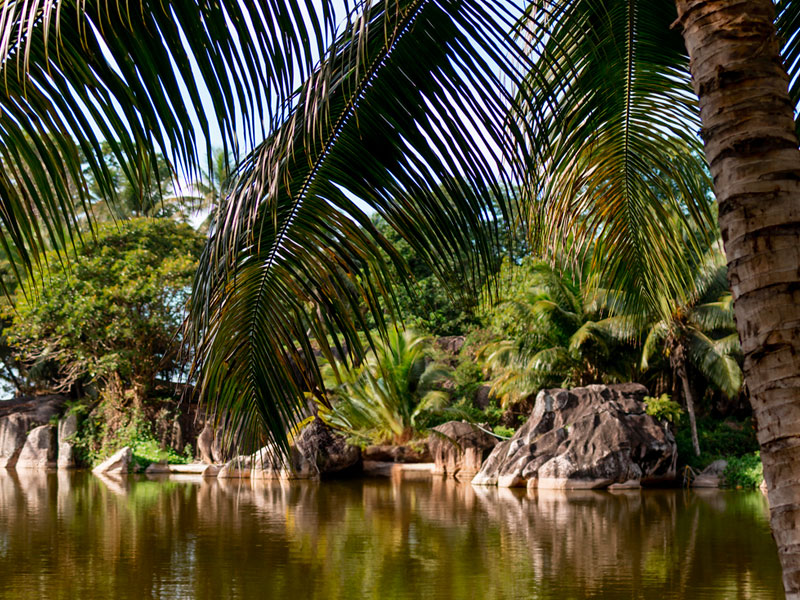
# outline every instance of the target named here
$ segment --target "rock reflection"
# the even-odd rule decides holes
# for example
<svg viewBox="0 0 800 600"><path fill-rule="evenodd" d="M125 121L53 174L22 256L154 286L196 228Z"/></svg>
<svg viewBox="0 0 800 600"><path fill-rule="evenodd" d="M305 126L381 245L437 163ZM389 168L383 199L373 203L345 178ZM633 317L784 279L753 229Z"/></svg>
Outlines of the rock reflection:
<svg viewBox="0 0 800 600"><path fill-rule="evenodd" d="M39 597L122 598L535 598L782 598L776 552L768 528L763 497L757 493L728 492L644 491L606 492L478 488L441 479L430 481L373 480L325 483L260 481L101 479L85 473L0 473L0 597L10 599Z"/></svg>

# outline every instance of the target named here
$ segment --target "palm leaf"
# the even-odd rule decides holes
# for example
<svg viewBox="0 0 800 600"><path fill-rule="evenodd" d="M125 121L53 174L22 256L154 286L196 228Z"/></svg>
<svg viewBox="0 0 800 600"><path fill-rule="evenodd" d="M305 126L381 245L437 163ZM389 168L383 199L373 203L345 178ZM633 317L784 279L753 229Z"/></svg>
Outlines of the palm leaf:
<svg viewBox="0 0 800 600"><path fill-rule="evenodd" d="M3 167L0 177L0 223L26 266L36 261L43 247L66 248L80 230L79 214L88 211L88 192L83 169L93 176L104 196L113 199L115 192L111 174L102 160L101 142L107 142L129 181L138 189L153 177L158 151L168 156L173 167L188 177L199 174L202 159L198 152L198 137L206 142L208 166L212 164L211 138L218 134L226 147L236 150L241 139L250 145L264 136L263 125L278 118L299 81L310 72L315 58L322 54L333 31L335 17L327 1L315 6L293 0L269 0L259 3L166 0L134 2L2 0L0 14L0 161Z"/></svg>
<svg viewBox="0 0 800 600"><path fill-rule="evenodd" d="M529 142L532 154L544 158L543 168L531 174L537 191L531 218L540 248L551 251L565 249L590 255L595 269L605 274L611 287L638 292L640 308L660 309L655 291L662 290L671 297L690 284L690 267L686 264L681 231L696 223L702 231L711 230L709 183L700 145L698 109L690 85L687 55L679 33L669 27L676 17L673 1L642 2L638 0L573 0L565 2L534 2L520 29L537 64L529 79L528 93L534 98L534 110L527 115L539 128Z"/></svg>
<svg viewBox="0 0 800 600"><path fill-rule="evenodd" d="M730 397L734 397L739 393L743 380L743 373L735 357L728 352L732 349L730 337L718 343L701 332L694 330L691 335L689 346L689 356L693 363L703 375L716 387Z"/></svg>
<svg viewBox="0 0 800 600"><path fill-rule="evenodd" d="M779 34L784 41L782 52L784 63L790 78L789 92L795 107L800 105L800 4L791 0L778 0L776 8L777 13L776 26ZM796 118L796 127L800 138L800 112Z"/></svg>

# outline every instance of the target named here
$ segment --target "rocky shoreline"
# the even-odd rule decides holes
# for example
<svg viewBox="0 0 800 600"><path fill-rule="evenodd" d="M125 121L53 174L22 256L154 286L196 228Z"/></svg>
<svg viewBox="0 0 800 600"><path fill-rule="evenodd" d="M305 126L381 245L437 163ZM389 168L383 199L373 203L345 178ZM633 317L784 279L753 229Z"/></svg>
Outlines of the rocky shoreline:
<svg viewBox="0 0 800 600"><path fill-rule="evenodd" d="M189 476L206 478L264 480L323 479L363 475L367 476L413 478L444 477L483 486L565 489L612 489L680 485L676 472L677 448L669 426L644 412L647 389L637 383L543 390L536 396L528 421L509 439L501 441L488 430L470 423L454 421L433 428L426 442L411 446L371 446L364 449L349 445L344 437L314 418L291 445L288 461L281 461L274 447L266 446L252 453L232 457L224 455L217 433L207 424L197 438L197 455L203 462L188 464L151 464L144 472L149 476ZM70 441L77 431L77 417L73 414L64 415L65 399L57 395L0 403L0 469L75 469L75 451ZM97 475L118 476L131 472L133 460L132 448L124 447L93 469ZM717 462L693 481L699 487L719 487L724 464Z"/></svg>

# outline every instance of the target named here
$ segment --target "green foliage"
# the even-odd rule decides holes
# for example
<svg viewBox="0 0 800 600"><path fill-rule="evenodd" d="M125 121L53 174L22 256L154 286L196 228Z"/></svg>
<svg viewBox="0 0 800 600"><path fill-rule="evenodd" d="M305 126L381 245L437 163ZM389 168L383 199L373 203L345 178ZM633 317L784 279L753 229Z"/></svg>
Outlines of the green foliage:
<svg viewBox="0 0 800 600"><path fill-rule="evenodd" d="M182 455L171 448L162 448L154 433L152 418L148 418L139 407L121 409L111 400L106 400L81 420L78 432L73 441L79 462L92 467L98 464L125 446L130 446L133 452L133 469L142 469L154 462L165 462L173 464L185 464L192 460L191 447L187 445Z"/></svg>
<svg viewBox="0 0 800 600"><path fill-rule="evenodd" d="M516 430L511 428L506 427L501 425L493 426L493 432L497 435L504 438L509 438L513 436L516 432Z"/></svg>
<svg viewBox="0 0 800 600"><path fill-rule="evenodd" d="M502 340L487 344L481 353L495 378L492 390L505 404L517 402L543 388L617 382L634 379L635 370L631 357L633 347L630 341L632 329L628 315L613 315L609 307L612 302L619 304L621 295L598 289L585 271L573 272L565 266L554 266L532 257L519 264L505 262L501 271L501 294L505 301L491 312L491 326Z"/></svg>
<svg viewBox="0 0 800 600"><path fill-rule="evenodd" d="M83 246L77 259L70 264L62 264L53 253L47 256L50 268L36 273L16 295L16 310L9 315L14 320L5 332L21 359L44 386L67 389L76 384L96 383L117 393L130 392L138 402L147 396L159 372L167 378L177 369L174 339L182 320L202 241L190 227L165 220L135 219L117 224L110 224L98 229L96 240Z"/></svg>
<svg viewBox="0 0 800 600"><path fill-rule="evenodd" d="M760 485L763 480L763 465L760 456L760 451L752 452L738 457L734 456L728 458L726 468L723 474L723 478L727 487L743 488L747 489L756 488Z"/></svg>
<svg viewBox="0 0 800 600"><path fill-rule="evenodd" d="M675 425L679 425L684 412L683 408L676 402L672 401L666 393L657 398L646 396L644 399L646 406L646 414L653 416L659 421L667 421Z"/></svg>
<svg viewBox="0 0 800 600"><path fill-rule="evenodd" d="M759 447L753 423L749 418L742 422L724 421L719 421L709 417L698 418L697 424L701 453L699 457L695 455L692 446L690 427L685 423L678 427L675 434L680 464L687 464L696 470L701 470L715 460L722 459L728 460L732 457L739 457L757 451Z"/></svg>
<svg viewBox="0 0 800 600"><path fill-rule="evenodd" d="M421 432L430 414L445 412L449 395L434 387L450 374L448 369L434 363L426 364L426 349L429 339L409 332L401 332L395 329L389 332L387 343L379 343L360 367L347 368L343 364L325 366L326 386L331 396L331 408L320 405L319 416L329 425L345 432L357 440L368 440L374 443L393 441L399 443L406 442Z"/></svg>

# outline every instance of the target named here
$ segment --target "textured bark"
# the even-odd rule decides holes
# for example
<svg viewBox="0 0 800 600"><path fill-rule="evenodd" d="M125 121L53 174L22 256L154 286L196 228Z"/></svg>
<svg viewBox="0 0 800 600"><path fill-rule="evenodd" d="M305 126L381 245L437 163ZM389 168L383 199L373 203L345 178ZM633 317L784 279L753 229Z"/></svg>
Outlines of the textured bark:
<svg viewBox="0 0 800 600"><path fill-rule="evenodd" d="M769 497L772 528L783 568L785 589L790 600L800 600L800 158L788 90L788 78L781 60L773 23L774 9L771 0L677 0L679 20L690 57L693 83L700 102L703 136L719 205L719 219L729 266L729 278L734 298L737 324L745 357L744 372L756 418Z"/></svg>

